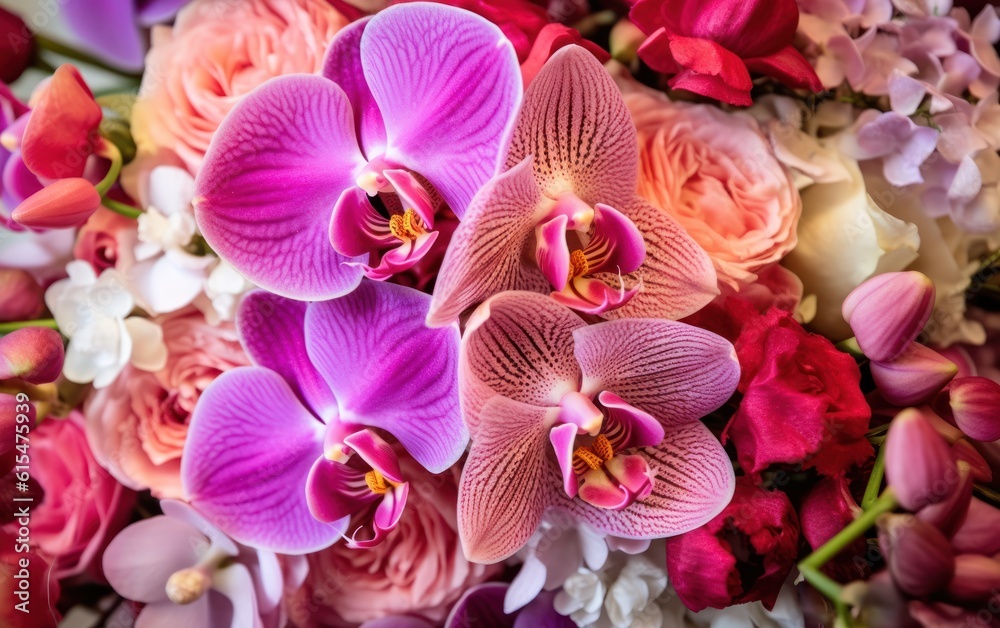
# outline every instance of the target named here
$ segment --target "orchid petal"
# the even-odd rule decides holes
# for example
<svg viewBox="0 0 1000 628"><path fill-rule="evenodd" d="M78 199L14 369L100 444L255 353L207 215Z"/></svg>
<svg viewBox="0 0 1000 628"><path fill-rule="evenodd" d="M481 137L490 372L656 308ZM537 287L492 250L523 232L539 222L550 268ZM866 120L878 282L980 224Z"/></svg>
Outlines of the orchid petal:
<svg viewBox="0 0 1000 628"><path fill-rule="evenodd" d="M345 464L333 461L322 456L317 458L310 471L306 483L306 497L310 513L319 521L327 524L337 522L363 510L383 497L370 489L365 478L367 472L350 467ZM340 524L346 528L346 520Z"/></svg>
<svg viewBox="0 0 1000 628"><path fill-rule="evenodd" d="M395 248L383 253L378 266L373 268L365 264L359 264L364 270L366 277L376 281L383 281L414 266L430 253L438 236L438 232L434 231L419 236L415 239L402 242Z"/></svg>
<svg viewBox="0 0 1000 628"><path fill-rule="evenodd" d="M372 533L370 538L358 538L358 534L364 529L358 528L349 540L349 546L363 549L374 547L382 542L397 526L405 508L409 490L409 484L404 483L387 492L376 508L371 521L371 527Z"/></svg>
<svg viewBox="0 0 1000 628"><path fill-rule="evenodd" d="M387 159L425 176L439 192L460 219L477 190L496 172L508 133L509 122L513 119L521 98L521 73L513 47L497 26L472 13L444 5L425 3L402 6L376 15L368 22L360 46L362 67L368 85L384 119L388 142Z"/></svg>
<svg viewBox="0 0 1000 628"><path fill-rule="evenodd" d="M626 455L616 456L604 464L603 468L589 470L582 475L578 493L580 500L602 509L619 510L626 508L637 500L647 498L652 490L651 473L648 463L641 455Z"/></svg>
<svg viewBox="0 0 1000 628"><path fill-rule="evenodd" d="M445 628L467 628L471 626L478 628L513 628L515 616L506 614L504 610L504 599L509 586L507 583L489 582L471 587L461 596L452 609L445 623Z"/></svg>
<svg viewBox="0 0 1000 628"><path fill-rule="evenodd" d="M621 282L618 288L612 287L602 279L586 277L575 277L562 292L552 292L551 297L560 304L580 312L596 315L601 315L623 306L642 290L642 284L637 284L630 289L625 288L623 279L619 275L616 280ZM613 279L613 275L605 274L605 276Z"/></svg>
<svg viewBox="0 0 1000 628"><path fill-rule="evenodd" d="M306 318L306 340L309 356L338 401L340 420L386 430L399 440L414 458L431 472L439 473L456 462L466 447L468 434L461 420L457 381L459 335L456 326L428 330L423 323L431 297L400 285L366 281L346 297L310 305Z"/></svg>
<svg viewBox="0 0 1000 628"><path fill-rule="evenodd" d="M615 452L634 448L656 446L661 442L664 436L664 428L654 417L626 403L617 395L608 391L603 391L598 396L599 402L607 409L607 415L604 427L602 431L613 445Z"/></svg>
<svg viewBox="0 0 1000 628"><path fill-rule="evenodd" d="M626 403L654 416L666 427L682 425L697 420L715 410L727 401L736 389L740 374L740 370L733 346L719 335L682 323L663 320L638 319L605 322L574 330L575 354L584 375L582 390L586 395L605 390L614 392Z"/></svg>
<svg viewBox="0 0 1000 628"><path fill-rule="evenodd" d="M535 254L539 269L556 291L564 290L568 281L570 269L570 255L566 240L568 218L564 215L558 215L536 227L535 233L537 242Z"/></svg>
<svg viewBox="0 0 1000 628"><path fill-rule="evenodd" d="M479 425L479 411L492 396L500 395L516 401L542 406L557 406L566 393L578 390L580 370L573 355L573 331L585 325L584 321L568 309L539 294L527 292L505 292L489 300L478 309L468 323L462 343L460 363L460 390L464 418L473 434Z"/></svg>
<svg viewBox="0 0 1000 628"><path fill-rule="evenodd" d="M400 242L389 230L388 219L381 215L372 204L366 192L359 187L354 186L344 190L334 204L329 223L329 242L333 249L344 255L359 257L367 255L373 249L391 246Z"/></svg>
<svg viewBox="0 0 1000 628"><path fill-rule="evenodd" d="M496 563L511 556L526 543L539 524L543 514L561 482L558 472L547 457L548 431L557 419L558 409L542 408L496 396L482 409L483 419L471 449L460 480L458 506L458 525L465 555L471 562Z"/></svg>
<svg viewBox="0 0 1000 628"><path fill-rule="evenodd" d="M212 589L229 599L232 609L232 618L229 624L230 628L240 628L248 626L258 628L260 620L260 611L257 598L254 591L254 581L249 570L245 565L237 563L214 572L212 580ZM200 625L192 624L177 623L173 626ZM218 622L210 625L219 626Z"/></svg>
<svg viewBox="0 0 1000 628"><path fill-rule="evenodd" d="M454 322L468 308L506 290L529 290L547 292L551 289L548 281L535 265L524 264L523 257L538 220L536 213L542 202L542 196L532 172L531 159L527 159L486 184L475 197L465 216L453 235L439 271L427 323L434 327Z"/></svg>
<svg viewBox="0 0 1000 628"><path fill-rule="evenodd" d="M322 377L310 360L306 350L305 331L306 303L277 296L262 290L256 290L246 295L240 304L236 317L241 344L253 363L276 372L288 382L301 400L315 415L328 422L336 416L337 409L336 400Z"/></svg>
<svg viewBox="0 0 1000 628"><path fill-rule="evenodd" d="M179 626L232 626L233 609L227 598L222 594L211 589L207 593L188 605L178 605L168 600L146 605L135 619L134 628L175 628Z"/></svg>
<svg viewBox="0 0 1000 628"><path fill-rule="evenodd" d="M391 445L370 429L364 429L349 435L343 439L345 444L369 466L380 473L389 480L398 484L406 481L401 470L397 456Z"/></svg>
<svg viewBox="0 0 1000 628"><path fill-rule="evenodd" d="M590 52L579 46L573 45L559 49L546 63L525 92L524 103L512 137L505 167L512 168L530 156L534 156L533 170L546 196L556 198L568 188L591 207L599 202L615 205L632 197L637 187L638 159L636 131L619 89L604 67Z"/></svg>
<svg viewBox="0 0 1000 628"><path fill-rule="evenodd" d="M576 425L569 423L554 426L550 431L549 436L550 443L554 451L562 479L563 489L567 496L572 498L577 494L579 482L574 470L573 461L573 454L575 450L575 444L579 429Z"/></svg>
<svg viewBox="0 0 1000 628"><path fill-rule="evenodd" d="M619 210L632 221L645 238L645 260L633 276L642 282L644 288L625 305L605 314L610 318L638 318L642 317L680 319L696 312L719 294L715 269L707 254L669 214L636 197Z"/></svg>
<svg viewBox="0 0 1000 628"><path fill-rule="evenodd" d="M386 144L386 133L382 115L365 79L361 59L361 42L364 31L370 18L365 17L352 23L337 32L330 44L325 57L322 75L339 85L347 96L355 116L356 131L362 151L369 160L384 152Z"/></svg>
<svg viewBox="0 0 1000 628"><path fill-rule="evenodd" d="M338 539L343 530L318 522L309 512L304 489L313 462L322 451L323 425L304 408L289 385L275 372L259 367L242 367L225 372L204 391L192 417L181 467L182 479L187 500L214 524L236 541L249 546L290 554L308 553L327 547Z"/></svg>
<svg viewBox="0 0 1000 628"><path fill-rule="evenodd" d="M346 261L366 261L342 257L329 245L328 228L331 212L342 191L353 186L355 173L365 164L356 141L351 105L341 88L323 77L294 75L272 79L240 101L217 130L196 182L195 213L201 231L214 250L255 284L281 295L305 300L331 298L352 290L360 280L361 270L342 264Z"/></svg>
<svg viewBox="0 0 1000 628"><path fill-rule="evenodd" d="M723 447L707 428L700 422L689 425L669 429L664 439L657 447L644 449L639 453L646 458L654 479L651 494L620 511L596 508L579 500L564 503L558 507L569 510L579 519L605 533L625 538L656 538L674 536L699 527L713 518L727 506L735 490L735 476L732 465Z"/></svg>
<svg viewBox="0 0 1000 628"><path fill-rule="evenodd" d="M589 273L611 272L618 274L631 273L639 269L645 258L646 252L642 233L625 215L610 206L597 203L593 226L594 234L584 251L590 264Z"/></svg>
<svg viewBox="0 0 1000 628"><path fill-rule="evenodd" d="M384 169L382 174L392 187L402 203L402 210L413 209L421 219L428 229L432 229L434 224L434 218L439 200L435 199L411 172L398 169Z"/></svg>
<svg viewBox="0 0 1000 628"><path fill-rule="evenodd" d="M157 516L131 524L115 536L103 554L103 570L109 582L119 594L137 602L150 603L167 600L164 585L173 572L193 566L200 558L196 550L199 542L207 546L207 541L199 531L183 522L166 516ZM140 572L143 578L135 577Z"/></svg>

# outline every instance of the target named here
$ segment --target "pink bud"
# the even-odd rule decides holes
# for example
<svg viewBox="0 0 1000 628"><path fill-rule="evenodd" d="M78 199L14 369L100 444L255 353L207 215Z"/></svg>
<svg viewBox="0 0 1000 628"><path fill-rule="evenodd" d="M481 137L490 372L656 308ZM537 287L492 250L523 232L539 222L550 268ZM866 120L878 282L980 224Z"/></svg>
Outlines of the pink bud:
<svg viewBox="0 0 1000 628"><path fill-rule="evenodd" d="M951 537L965 521L972 498L973 486L973 478L970 466L964 462L959 462L957 466L958 476L953 489L945 500L922 508L917 514L918 519L934 526L946 536Z"/></svg>
<svg viewBox="0 0 1000 628"><path fill-rule="evenodd" d="M972 478L974 482L988 483L992 482L993 474L992 469L987 461L983 456L965 437L955 441L951 445L953 459L957 462L964 462L970 466Z"/></svg>
<svg viewBox="0 0 1000 628"><path fill-rule="evenodd" d="M948 383L957 374L957 367L938 353L918 343L912 343L903 353L893 360L885 362L872 361L870 365L873 378L878 390L886 400L898 406L916 405L928 401Z"/></svg>
<svg viewBox="0 0 1000 628"><path fill-rule="evenodd" d="M893 419L886 438L885 471L886 478L902 506L913 513L928 505L945 500L953 489L959 477L956 465L951 456L949 446L918 410L906 408Z"/></svg>
<svg viewBox="0 0 1000 628"><path fill-rule="evenodd" d="M60 334L52 329L41 327L26 327L12 332L0 338L0 380L13 379L21 379L32 384L51 383L57 379L62 369L64 358L64 347Z"/></svg>
<svg viewBox="0 0 1000 628"><path fill-rule="evenodd" d="M951 543L956 553L973 553L987 555L995 554L1000 551L1000 510L974 497L970 503L966 519L951 539Z"/></svg>
<svg viewBox="0 0 1000 628"><path fill-rule="evenodd" d="M992 558L976 554L964 554L955 557L955 566L954 575L947 587L947 592L953 601L965 603L978 603L988 601L1000 588L1000 562Z"/></svg>
<svg viewBox="0 0 1000 628"><path fill-rule="evenodd" d="M36 318L44 311L44 292L31 275L21 269L0 269L0 322L31 320Z"/></svg>
<svg viewBox="0 0 1000 628"><path fill-rule="evenodd" d="M947 539L937 528L910 515L884 515L879 520L879 543L888 558L889 569L895 583L905 593L915 596L929 595L945 588L951 580L955 567L952 549Z"/></svg>
<svg viewBox="0 0 1000 628"><path fill-rule="evenodd" d="M933 401L933 409L944 418L955 425L972 439L985 442L990 442L1000 439L1000 385L992 380L984 377L973 376L954 379Z"/></svg>
<svg viewBox="0 0 1000 628"><path fill-rule="evenodd" d="M102 200L100 195L90 182L82 178L67 178L57 180L26 199L12 212L11 218L19 224L33 228L67 228L81 225L100 207Z"/></svg>
<svg viewBox="0 0 1000 628"><path fill-rule="evenodd" d="M848 295L842 306L842 314L855 333L858 344L867 357L874 361L888 361L898 356L915 339L929 319L935 301L935 286L927 276L915 271L881 274L863 283Z"/></svg>

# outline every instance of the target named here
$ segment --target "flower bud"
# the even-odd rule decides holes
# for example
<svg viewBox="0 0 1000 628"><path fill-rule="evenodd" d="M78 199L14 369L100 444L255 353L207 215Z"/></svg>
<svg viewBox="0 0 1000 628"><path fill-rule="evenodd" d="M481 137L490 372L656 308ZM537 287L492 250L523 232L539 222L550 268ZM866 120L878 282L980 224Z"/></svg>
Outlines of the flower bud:
<svg viewBox="0 0 1000 628"><path fill-rule="evenodd" d="M878 390L886 400L898 406L916 405L928 401L947 384L957 374L957 367L938 353L918 343L912 343L903 353L893 360L885 362L872 361L870 365L873 378Z"/></svg>
<svg viewBox="0 0 1000 628"><path fill-rule="evenodd" d="M0 7L0 81L9 84L16 80L30 64L35 44L33 34L21 18Z"/></svg>
<svg viewBox="0 0 1000 628"><path fill-rule="evenodd" d="M41 327L26 327L12 332L0 338L0 380L13 379L21 379L32 384L39 384L52 382L57 379L63 367L64 355L64 347L60 334L52 329Z"/></svg>
<svg viewBox="0 0 1000 628"><path fill-rule="evenodd" d="M918 519L934 526L946 536L951 537L965 521L972 498L973 486L973 479L971 467L964 461L957 464L958 476L952 490L945 500L935 504L931 504L921 509L917 514Z"/></svg>
<svg viewBox="0 0 1000 628"><path fill-rule="evenodd" d="M905 593L915 596L926 596L945 588L953 577L955 561L948 539L934 526L908 514L904 515L884 515L878 520L880 545L887 558L890 572L896 585Z"/></svg>
<svg viewBox="0 0 1000 628"><path fill-rule="evenodd" d="M885 473L887 481L895 493L901 505L913 513L930 504L941 502L947 498L959 476L948 445L918 410L906 408L893 419L886 438Z"/></svg>
<svg viewBox="0 0 1000 628"><path fill-rule="evenodd" d="M1000 510L974 497L970 503L966 519L951 539L951 543L956 553L971 553L987 555L992 555L1000 552Z"/></svg>
<svg viewBox="0 0 1000 628"><path fill-rule="evenodd" d="M935 397L932 407L941 416L956 426L972 439L985 442L990 442L1000 439L1000 385L989 378L975 376L954 379L944 390Z"/></svg>
<svg viewBox="0 0 1000 628"><path fill-rule="evenodd" d="M102 200L100 195L90 182L82 178L67 178L57 180L26 199L13 211L11 218L17 223L32 228L46 228L50 229L74 227L81 225L100 207Z"/></svg>
<svg viewBox="0 0 1000 628"><path fill-rule="evenodd" d="M842 306L842 314L855 333L858 345L869 359L882 362L890 360L900 355L917 336L929 319L935 301L935 286L927 276L914 271L881 274L863 283L848 295Z"/></svg>
<svg viewBox="0 0 1000 628"><path fill-rule="evenodd" d="M976 554L963 554L955 557L954 575L947 587L947 593L953 601L971 604L988 601L1000 588L1000 562L992 558Z"/></svg>
<svg viewBox="0 0 1000 628"><path fill-rule="evenodd" d="M968 464L971 470L971 475L974 482L988 483L992 482L993 476L992 468L982 454L965 438L961 438L951 444L952 457L957 462L962 462Z"/></svg>
<svg viewBox="0 0 1000 628"><path fill-rule="evenodd" d="M0 322L32 320L40 316L44 309L44 291L30 274L20 269L0 269Z"/></svg>

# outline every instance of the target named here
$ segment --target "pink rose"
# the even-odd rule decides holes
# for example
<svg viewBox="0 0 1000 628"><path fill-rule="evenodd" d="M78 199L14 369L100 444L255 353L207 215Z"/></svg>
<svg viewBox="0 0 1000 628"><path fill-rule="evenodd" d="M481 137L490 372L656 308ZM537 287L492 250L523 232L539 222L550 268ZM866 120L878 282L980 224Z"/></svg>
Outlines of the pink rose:
<svg viewBox="0 0 1000 628"><path fill-rule="evenodd" d="M128 366L111 386L96 391L86 404L87 432L99 461L122 483L138 491L149 487L157 498L182 498L180 475L181 457L191 413L204 389L223 372L248 363L232 324L210 326L200 312L188 312L155 319L162 327L168 355L166 367L154 374Z"/></svg>
<svg viewBox="0 0 1000 628"><path fill-rule="evenodd" d="M796 228L801 212L801 200L788 172L776 159L768 140L761 132L756 121L746 114L725 112L713 106L671 102L663 96L627 88L625 98L637 128L641 163L639 194L674 217L707 252L714 262L720 282L736 288L756 280L756 273L783 258L796 245Z"/></svg>
<svg viewBox="0 0 1000 628"><path fill-rule="evenodd" d="M115 268L120 256L131 262L134 256L132 250L137 242L136 233L136 221L102 207L91 216L79 231L73 253L75 258L89 262L98 274L109 268Z"/></svg>
<svg viewBox="0 0 1000 628"><path fill-rule="evenodd" d="M502 565L486 565L470 563L465 559L456 527L457 486L460 474L458 466L437 476L429 474L408 457L402 456L400 461L404 475L411 479L407 505L398 526L380 545L365 550L349 549L343 542L308 556L310 571L304 584L288 601L289 618L295 626L348 626L392 615L415 615L439 624L444 620L450 607L467 589L496 575L502 570Z"/></svg>
<svg viewBox="0 0 1000 628"><path fill-rule="evenodd" d="M101 468L88 445L82 415L75 412L65 419L46 419L30 433L30 487L36 483L42 496L36 496L31 511L30 524L31 542L46 559L51 561L53 578L62 579L86 572L95 577L101 578L100 558L104 549L118 531L127 523L135 496ZM18 525L16 521L5 526L3 530L16 532Z"/></svg>
<svg viewBox="0 0 1000 628"><path fill-rule="evenodd" d="M327 47L333 36L350 21L327 0L196 0L179 12L173 27L157 26L152 30L152 43L131 127L139 148L139 161L131 174L138 176L163 151L176 153L192 173L196 173L216 129L235 104L247 93L270 78L290 73L316 73L320 71Z"/></svg>

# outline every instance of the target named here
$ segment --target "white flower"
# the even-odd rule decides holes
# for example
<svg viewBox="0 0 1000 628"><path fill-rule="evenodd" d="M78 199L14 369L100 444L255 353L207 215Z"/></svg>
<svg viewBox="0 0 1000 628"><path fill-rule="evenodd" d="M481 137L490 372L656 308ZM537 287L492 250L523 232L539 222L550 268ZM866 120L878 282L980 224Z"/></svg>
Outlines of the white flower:
<svg viewBox="0 0 1000 628"><path fill-rule="evenodd" d="M579 626L588 626L594 624L600 619L606 590L605 584L599 574L585 568L581 568L566 580L561 591L555 596L554 607L559 614L567 615Z"/></svg>
<svg viewBox="0 0 1000 628"><path fill-rule="evenodd" d="M67 379L80 384L93 382L96 388L109 386L129 362L143 370L154 371L165 367L167 355L161 328L147 319L128 316L134 306L134 301L119 273L112 269L105 270L99 278L86 261L76 260L67 265L68 278L56 282L46 290L45 300L63 334L69 338L63 372Z"/></svg>
<svg viewBox="0 0 1000 628"><path fill-rule="evenodd" d="M656 565L647 556L640 555L628 557L616 581L609 586L604 605L611 624L616 628L634 627L639 628L656 628L662 624L662 614L656 600L664 591L667 585L667 575L664 567Z"/></svg>
<svg viewBox="0 0 1000 628"><path fill-rule="evenodd" d="M233 320L239 297L254 287L252 283L248 281L231 266L220 259L209 275L204 287L205 299L195 303L203 311L210 324L215 324L221 320L225 321Z"/></svg>

